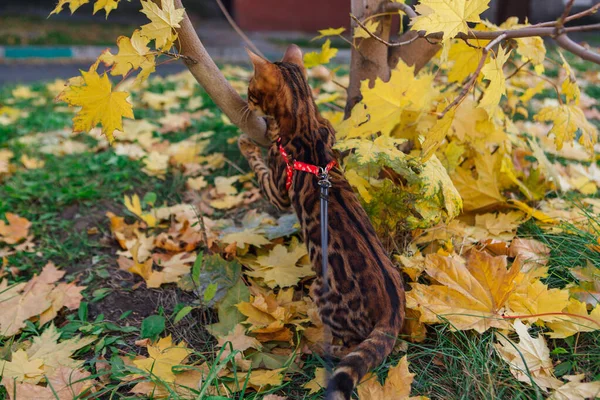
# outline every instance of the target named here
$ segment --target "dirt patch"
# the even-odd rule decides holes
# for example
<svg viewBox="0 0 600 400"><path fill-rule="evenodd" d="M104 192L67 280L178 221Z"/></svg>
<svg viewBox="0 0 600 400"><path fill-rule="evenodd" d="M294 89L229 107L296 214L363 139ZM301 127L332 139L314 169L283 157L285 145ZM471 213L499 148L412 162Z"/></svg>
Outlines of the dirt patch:
<svg viewBox="0 0 600 400"><path fill-rule="evenodd" d="M173 335L176 340L183 340L196 350L205 349L207 345L215 341L204 326L217 321L212 312L200 309L195 309L175 325L170 318L178 305L195 306L197 298L194 294L183 291L173 285L164 286L159 289L150 289L145 287L140 278L132 275L131 273L111 268L111 274L110 278L100 283L97 287L110 289L110 294L98 302L90 303L89 308L90 319L95 319L99 314L104 314L104 320L114 322L122 326L133 326L140 327L143 320L148 316L162 313L167 319L166 330ZM132 311L126 318L118 320L126 311ZM132 343L137 338L129 338Z"/></svg>
<svg viewBox="0 0 600 400"><path fill-rule="evenodd" d="M105 214L110 211L118 215L122 214L124 207L121 205L108 200L103 200L88 208L78 203L73 204L65 208L60 215L61 219L72 220L74 224L73 227L77 233L83 233L88 231L88 229L101 226L108 226L108 219Z"/></svg>

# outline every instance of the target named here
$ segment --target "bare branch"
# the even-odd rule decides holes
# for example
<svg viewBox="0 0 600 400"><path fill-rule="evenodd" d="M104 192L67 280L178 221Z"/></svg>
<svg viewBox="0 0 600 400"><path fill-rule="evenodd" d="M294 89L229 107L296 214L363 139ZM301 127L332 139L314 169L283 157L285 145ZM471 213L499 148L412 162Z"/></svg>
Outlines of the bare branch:
<svg viewBox="0 0 600 400"><path fill-rule="evenodd" d="M579 19L589 15L591 15L597 12L600 8L600 3L598 3L588 9L576 14L574 14L566 18L565 17L564 23L567 23L577 19ZM555 26L556 22L557 21L547 21L549 22L538 23L540 24L531 25L534 27L544 27Z"/></svg>
<svg viewBox="0 0 600 400"><path fill-rule="evenodd" d="M392 3L383 3L381 8L383 9L381 11L389 12L396 11L401 11L405 13L409 18L414 18L418 16L411 6L402 3L398 3L394 2Z"/></svg>
<svg viewBox="0 0 600 400"><path fill-rule="evenodd" d="M219 7L230 25L236 32L246 43L254 52L264 58L266 58L263 53L262 53L239 27L225 7L221 0L216 0Z"/></svg>
<svg viewBox="0 0 600 400"><path fill-rule="evenodd" d="M357 18L351 13L350 16L368 35L379 42L384 44L389 47L393 47L406 45L412 43L420 37L416 36L406 41L402 42L390 42L383 39L372 32Z"/></svg>
<svg viewBox="0 0 600 400"><path fill-rule="evenodd" d="M467 33L459 33L454 37L458 39L472 39L493 40L500 36L505 35L505 39L512 39L536 36L543 37L550 37L556 35L556 28L552 27L534 27L530 26L528 27L511 30L485 31L471 31ZM600 28L600 24L590 24L592 25L587 25L563 28L566 33L573 32L581 32L599 30ZM441 32L432 33L427 35L424 31L418 31L419 36L438 39L442 39L443 33Z"/></svg>
<svg viewBox="0 0 600 400"><path fill-rule="evenodd" d="M557 21L556 27L562 27L564 24L566 19L569 15L575 0L569 0L565 7L565 8L562 14Z"/></svg>
<svg viewBox="0 0 600 400"><path fill-rule="evenodd" d="M449 111L455 106L459 104L467 95L471 89L475 84L480 73L485 63L488 54L491 49L505 39L505 36L501 35L491 42L483 49L482 56L475 71L472 74L471 78L460 92L458 97L443 110L438 116L439 119L443 118L445 114Z"/></svg>
<svg viewBox="0 0 600 400"><path fill-rule="evenodd" d="M248 111L247 104L232 87L216 65L204 47L195 30L186 12L180 28L177 29L179 45L179 51L185 64L195 78L219 108L228 116L230 120L253 139L256 143L266 147L271 143L266 136L266 125L263 119ZM183 8L181 0L175 0L176 8Z"/></svg>
<svg viewBox="0 0 600 400"><path fill-rule="evenodd" d="M596 64L600 64L600 54L591 51L587 49L575 42L571 39L565 34L559 34L555 39L555 40L559 46L582 58L582 59L596 63Z"/></svg>

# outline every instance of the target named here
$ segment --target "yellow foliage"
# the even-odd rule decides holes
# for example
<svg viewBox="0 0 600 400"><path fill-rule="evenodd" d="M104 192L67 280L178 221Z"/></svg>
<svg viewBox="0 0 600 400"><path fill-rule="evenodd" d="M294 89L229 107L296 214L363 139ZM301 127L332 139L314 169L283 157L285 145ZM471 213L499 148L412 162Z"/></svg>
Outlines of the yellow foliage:
<svg viewBox="0 0 600 400"><path fill-rule="evenodd" d="M115 130L123 131L122 118L134 118L131 104L127 101L128 93L119 91L113 92L111 83L106 73L101 76L96 73L98 61L86 72L81 70L82 81L69 85L56 99L67 102L70 106L82 107L73 120L73 128L75 132L87 132L100 123L102 127L102 131L111 143L114 139L113 134Z"/></svg>
<svg viewBox="0 0 600 400"><path fill-rule="evenodd" d="M488 8L489 0L423 0L414 8L419 15L412 20L412 30L418 31L423 30L427 33L443 32L443 40L447 41L455 36L459 33L467 33L469 29L468 22L476 23L481 21L480 14Z"/></svg>

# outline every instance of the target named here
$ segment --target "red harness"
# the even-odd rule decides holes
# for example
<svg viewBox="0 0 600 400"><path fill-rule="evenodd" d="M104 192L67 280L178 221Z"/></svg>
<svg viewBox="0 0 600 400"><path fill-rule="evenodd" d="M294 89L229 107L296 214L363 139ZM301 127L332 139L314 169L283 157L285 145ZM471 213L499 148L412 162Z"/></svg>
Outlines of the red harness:
<svg viewBox="0 0 600 400"><path fill-rule="evenodd" d="M306 172L310 173L318 177L328 174L331 169L336 165L335 159L328 163L326 167L324 168L294 160L290 162L288 155L284 148L281 144L281 140L278 140L279 150L286 164L287 177L286 178L286 190L290 191L289 190L292 184L293 172L294 170Z"/></svg>

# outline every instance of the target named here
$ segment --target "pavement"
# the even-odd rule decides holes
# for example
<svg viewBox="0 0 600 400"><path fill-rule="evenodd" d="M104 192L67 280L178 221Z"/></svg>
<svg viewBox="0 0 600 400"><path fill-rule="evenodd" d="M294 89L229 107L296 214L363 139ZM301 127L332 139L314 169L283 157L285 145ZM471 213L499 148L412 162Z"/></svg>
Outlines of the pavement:
<svg viewBox="0 0 600 400"><path fill-rule="evenodd" d="M88 69L90 64L108 47L102 46L0 46L0 84L7 83L25 83L71 77L77 75L80 69ZM248 63L248 57L245 49L248 45L231 27L227 22L218 20L198 21L198 34L211 57L218 63ZM300 32L251 32L247 35L268 59L275 60L280 59L286 47L285 42L291 43L296 41L306 43L313 35ZM164 75L174 73L186 69L182 62L173 62L161 65L157 69L157 74ZM349 49L340 49L335 60L341 63L349 62L350 54ZM303 51L315 51L315 48L308 48ZM110 49L114 53L118 51L116 47Z"/></svg>

